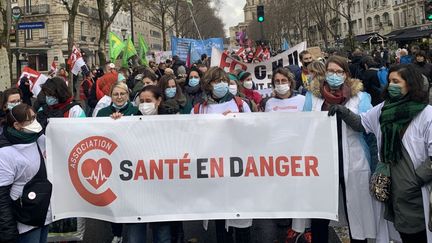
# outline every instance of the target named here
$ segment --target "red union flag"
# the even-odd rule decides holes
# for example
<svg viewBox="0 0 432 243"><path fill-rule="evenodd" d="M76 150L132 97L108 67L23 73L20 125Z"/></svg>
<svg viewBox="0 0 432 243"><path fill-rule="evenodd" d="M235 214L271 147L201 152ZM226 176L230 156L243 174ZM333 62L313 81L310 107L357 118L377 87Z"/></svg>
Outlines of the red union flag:
<svg viewBox="0 0 432 243"><path fill-rule="evenodd" d="M41 90L41 85L45 83L48 78L48 77L34 70L27 66L23 68L21 75L17 84L18 87L23 77L27 77L29 81L30 86L30 90L32 91L34 97L36 97L39 93Z"/></svg>
<svg viewBox="0 0 432 243"><path fill-rule="evenodd" d="M81 67L85 65L86 65L82 57L81 53L76 46L73 46L71 55L69 59L68 60L68 64L73 74L76 75L81 71Z"/></svg>

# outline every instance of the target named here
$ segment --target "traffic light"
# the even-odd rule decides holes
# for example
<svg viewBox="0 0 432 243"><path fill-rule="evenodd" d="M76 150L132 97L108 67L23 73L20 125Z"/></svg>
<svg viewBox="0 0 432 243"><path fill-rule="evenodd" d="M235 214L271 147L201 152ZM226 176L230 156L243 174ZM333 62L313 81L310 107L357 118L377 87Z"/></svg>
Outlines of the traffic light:
<svg viewBox="0 0 432 243"><path fill-rule="evenodd" d="M260 22L264 22L264 6L262 5L258 5L257 8L257 21Z"/></svg>
<svg viewBox="0 0 432 243"><path fill-rule="evenodd" d="M426 0L425 3L425 19L431 21L432 21L432 0Z"/></svg>

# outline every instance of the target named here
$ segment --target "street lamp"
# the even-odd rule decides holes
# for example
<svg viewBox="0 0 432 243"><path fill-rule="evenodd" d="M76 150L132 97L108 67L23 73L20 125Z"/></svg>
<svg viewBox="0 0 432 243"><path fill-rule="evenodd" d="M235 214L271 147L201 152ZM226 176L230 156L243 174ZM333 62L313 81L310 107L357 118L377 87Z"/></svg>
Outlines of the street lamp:
<svg viewBox="0 0 432 243"><path fill-rule="evenodd" d="M123 38L124 41L126 38L127 29L121 29L121 34Z"/></svg>

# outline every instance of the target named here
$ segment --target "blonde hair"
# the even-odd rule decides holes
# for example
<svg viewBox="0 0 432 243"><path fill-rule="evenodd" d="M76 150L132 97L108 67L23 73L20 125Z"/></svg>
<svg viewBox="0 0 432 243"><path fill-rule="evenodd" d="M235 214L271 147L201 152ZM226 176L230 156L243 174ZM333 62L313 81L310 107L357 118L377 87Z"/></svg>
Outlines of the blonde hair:
<svg viewBox="0 0 432 243"><path fill-rule="evenodd" d="M110 96L112 96L113 91L115 88L119 88L125 90L129 95L129 91L128 87L125 83L120 81L121 82L117 82L112 85L110 91Z"/></svg>
<svg viewBox="0 0 432 243"><path fill-rule="evenodd" d="M326 69L325 64L320 61L313 61L313 62L309 64L307 68L309 72L313 72L315 75L314 74L314 79L317 79L318 81L323 80L325 79L326 71Z"/></svg>

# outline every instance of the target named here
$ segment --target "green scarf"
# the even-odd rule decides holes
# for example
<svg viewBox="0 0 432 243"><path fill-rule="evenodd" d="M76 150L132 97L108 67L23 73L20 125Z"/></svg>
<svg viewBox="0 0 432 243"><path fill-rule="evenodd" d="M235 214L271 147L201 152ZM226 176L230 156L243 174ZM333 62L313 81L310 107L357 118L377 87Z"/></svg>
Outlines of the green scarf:
<svg viewBox="0 0 432 243"><path fill-rule="evenodd" d="M381 142L381 162L388 164L395 164L402 156L402 141L401 132L412 120L415 117L428 105L420 102L412 101L405 99L394 101L386 101L382 109L381 117L379 117L382 135Z"/></svg>
<svg viewBox="0 0 432 243"><path fill-rule="evenodd" d="M28 144L36 142L38 138L42 135L42 131L41 133L28 133L16 130L16 129L9 127L8 127L3 131L4 135L9 142L13 144Z"/></svg>

